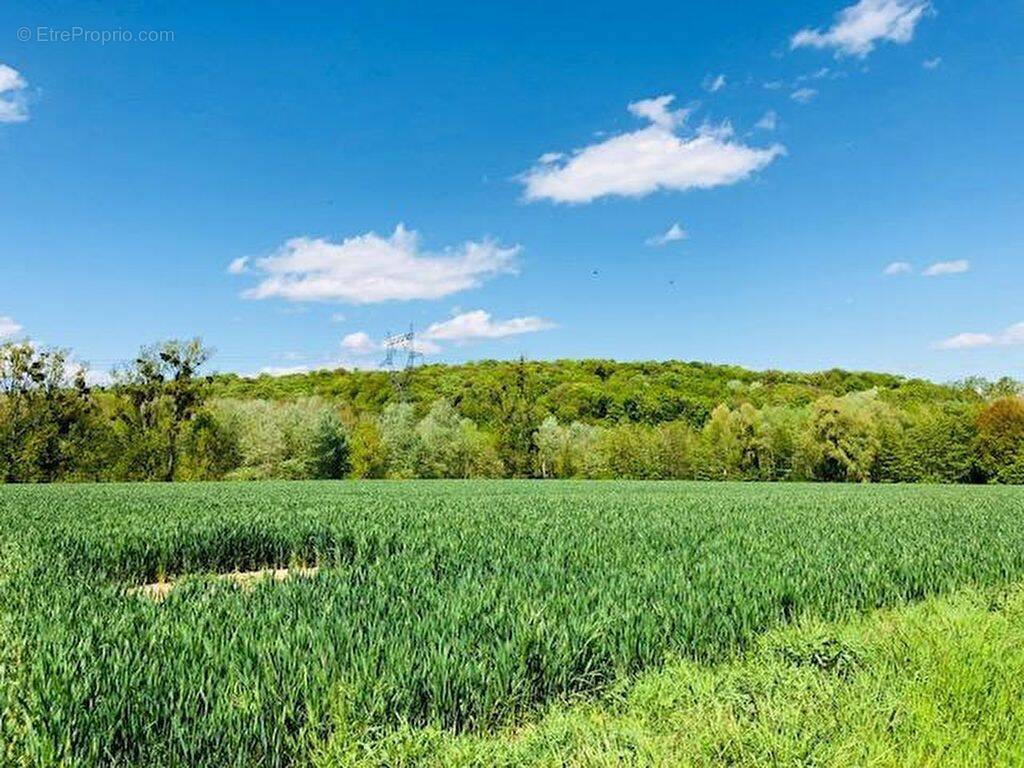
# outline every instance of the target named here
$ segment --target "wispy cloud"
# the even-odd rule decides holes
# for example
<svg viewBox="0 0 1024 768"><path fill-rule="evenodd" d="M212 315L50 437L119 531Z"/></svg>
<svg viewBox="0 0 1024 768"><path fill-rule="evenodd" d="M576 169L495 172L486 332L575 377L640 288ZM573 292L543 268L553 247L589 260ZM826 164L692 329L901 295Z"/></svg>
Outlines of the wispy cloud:
<svg viewBox="0 0 1024 768"><path fill-rule="evenodd" d="M938 56L922 61L922 67L927 70L935 70L940 66L942 62L942 58Z"/></svg>
<svg viewBox="0 0 1024 768"><path fill-rule="evenodd" d="M970 262L964 258L956 260L936 262L925 269L922 274L928 277L951 275L965 273L969 271L970 267Z"/></svg>
<svg viewBox="0 0 1024 768"><path fill-rule="evenodd" d="M0 64L0 123L15 123L27 121L29 116L25 94L27 82L17 70L5 64Z"/></svg>
<svg viewBox="0 0 1024 768"><path fill-rule="evenodd" d="M893 276L904 275L912 273L913 269L910 263L903 261L897 261L889 264L884 270L884 274L888 276Z"/></svg>
<svg viewBox="0 0 1024 768"><path fill-rule="evenodd" d="M800 75L796 78L796 82L805 82L811 80L819 80L827 77L830 75L831 71L829 67L822 67L811 73Z"/></svg>
<svg viewBox="0 0 1024 768"><path fill-rule="evenodd" d="M790 94L790 98L794 101L800 104L807 104L811 101L818 95L818 91L816 89L808 87L803 87L794 91Z"/></svg>
<svg viewBox="0 0 1024 768"><path fill-rule="evenodd" d="M15 336L23 330L23 326L14 321L14 319L9 316L0 316L0 340Z"/></svg>
<svg viewBox="0 0 1024 768"><path fill-rule="evenodd" d="M1001 346L1013 346L1024 345L1024 321L1010 326L996 334L972 332L966 332L955 335L937 343L935 347L939 349L952 350L972 349Z"/></svg>
<svg viewBox="0 0 1024 768"><path fill-rule="evenodd" d="M246 273L248 269L248 265L250 257L246 256L234 258L227 267L227 273L234 275L238 275Z"/></svg>
<svg viewBox="0 0 1024 768"><path fill-rule="evenodd" d="M567 203L587 203L605 196L642 197L658 190L682 191L697 188L711 188L740 182L785 153L785 148L778 144L763 148L752 147L732 139L732 130L728 123L688 130L684 128L689 109L672 110L673 96L667 95L632 103L627 107L631 113L650 122L648 126L632 132L620 134L578 150L569 157L556 162L538 164L520 178L525 186L524 196L527 201L548 200Z"/></svg>
<svg viewBox="0 0 1024 768"><path fill-rule="evenodd" d="M540 317L530 316L513 318L506 320L496 320L485 310L476 310L456 315L448 320L432 324L422 335L425 339L431 340L461 342L486 339L498 339L510 336L542 331L555 328L555 324Z"/></svg>
<svg viewBox="0 0 1024 768"><path fill-rule="evenodd" d="M755 125L755 128L767 131L773 131L777 129L778 119L777 113L773 110L767 110L762 116Z"/></svg>
<svg viewBox="0 0 1024 768"><path fill-rule="evenodd" d="M334 242L325 239L301 237L290 240L274 255L256 260L249 268L263 277L258 284L242 294L249 299L281 298L293 301L333 301L362 304L419 299L436 299L477 286L498 274L515 272L515 258L520 250L518 246L506 247L492 240L470 241L439 253L424 252L417 233L399 224L388 238L371 232Z"/></svg>
<svg viewBox="0 0 1024 768"><path fill-rule="evenodd" d="M793 49L806 47L835 49L837 56L854 56L862 58L869 54L879 42L885 41L900 44L908 43L913 37L917 24L932 9L929 0L860 0L858 2L841 10L832 26L826 30L805 28L793 35L790 42Z"/></svg>
<svg viewBox="0 0 1024 768"><path fill-rule="evenodd" d="M725 74L718 74L717 76L709 74L705 78L701 86L707 91L711 93L715 93L724 88L727 83Z"/></svg>
<svg viewBox="0 0 1024 768"><path fill-rule="evenodd" d="M672 242L680 241L688 238L689 234L677 221L671 225L667 231L659 235L650 237L645 241L648 246L662 246Z"/></svg>

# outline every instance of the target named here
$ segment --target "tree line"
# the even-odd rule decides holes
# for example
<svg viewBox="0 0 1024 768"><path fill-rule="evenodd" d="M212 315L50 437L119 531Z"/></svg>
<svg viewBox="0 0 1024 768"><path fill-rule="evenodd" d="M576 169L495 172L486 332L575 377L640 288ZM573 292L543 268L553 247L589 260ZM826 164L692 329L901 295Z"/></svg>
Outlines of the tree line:
<svg viewBox="0 0 1024 768"><path fill-rule="evenodd" d="M403 374L399 382L380 372L332 371L273 378L204 374L212 352L197 339L147 346L105 386L92 388L67 353L25 343L0 345L0 479L9 482L344 478L467 478L480 477L605 478L860 482L1024 483L1024 402L1019 382L972 379L949 386L884 374L831 371L814 374L764 372L695 363L618 363L613 361L485 362L459 366L430 366Z"/></svg>

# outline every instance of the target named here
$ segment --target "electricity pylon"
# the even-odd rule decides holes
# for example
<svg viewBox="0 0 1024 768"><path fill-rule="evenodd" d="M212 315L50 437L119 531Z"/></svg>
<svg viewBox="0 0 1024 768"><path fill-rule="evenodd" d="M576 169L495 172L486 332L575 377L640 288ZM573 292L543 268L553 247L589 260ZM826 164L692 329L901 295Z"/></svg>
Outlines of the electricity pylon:
<svg viewBox="0 0 1024 768"><path fill-rule="evenodd" d="M408 331L403 333L389 335L383 340L382 345L385 351L385 356L381 364L381 368L389 373L396 401L400 402L405 401L407 380L418 359L423 356L416 347L414 329L411 323ZM404 353L405 357L404 368L397 368L397 358Z"/></svg>

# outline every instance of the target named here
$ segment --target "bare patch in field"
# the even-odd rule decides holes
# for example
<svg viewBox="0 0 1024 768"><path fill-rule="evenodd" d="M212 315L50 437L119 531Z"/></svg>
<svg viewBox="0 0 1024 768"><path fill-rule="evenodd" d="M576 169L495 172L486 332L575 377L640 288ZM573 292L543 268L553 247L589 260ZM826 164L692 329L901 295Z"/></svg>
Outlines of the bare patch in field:
<svg viewBox="0 0 1024 768"><path fill-rule="evenodd" d="M232 582L246 588L250 588L258 582L268 579L275 581L283 581L290 578L309 578L313 576L319 571L319 567L298 567L294 568L263 569L251 571L239 571L215 575L217 579ZM131 588L127 592L132 595L141 595L157 601L162 600L180 583L180 579L147 584Z"/></svg>

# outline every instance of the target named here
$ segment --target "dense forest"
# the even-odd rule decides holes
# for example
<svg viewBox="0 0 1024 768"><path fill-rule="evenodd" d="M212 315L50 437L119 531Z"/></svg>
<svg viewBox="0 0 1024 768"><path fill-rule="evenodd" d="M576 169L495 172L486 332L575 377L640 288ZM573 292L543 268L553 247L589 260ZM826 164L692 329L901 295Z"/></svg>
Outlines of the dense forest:
<svg viewBox="0 0 1024 768"><path fill-rule="evenodd" d="M677 361L632 363L605 360L489 361L460 365L429 365L397 373L339 370L274 377L206 374L212 353L197 340L148 346L106 386L91 388L65 352L16 343L0 346L0 478L5 482L315 478L513 477L780 480L855 482L1024 482L1024 390L1017 381L972 379L945 385L893 375L836 370L804 374Z"/></svg>

